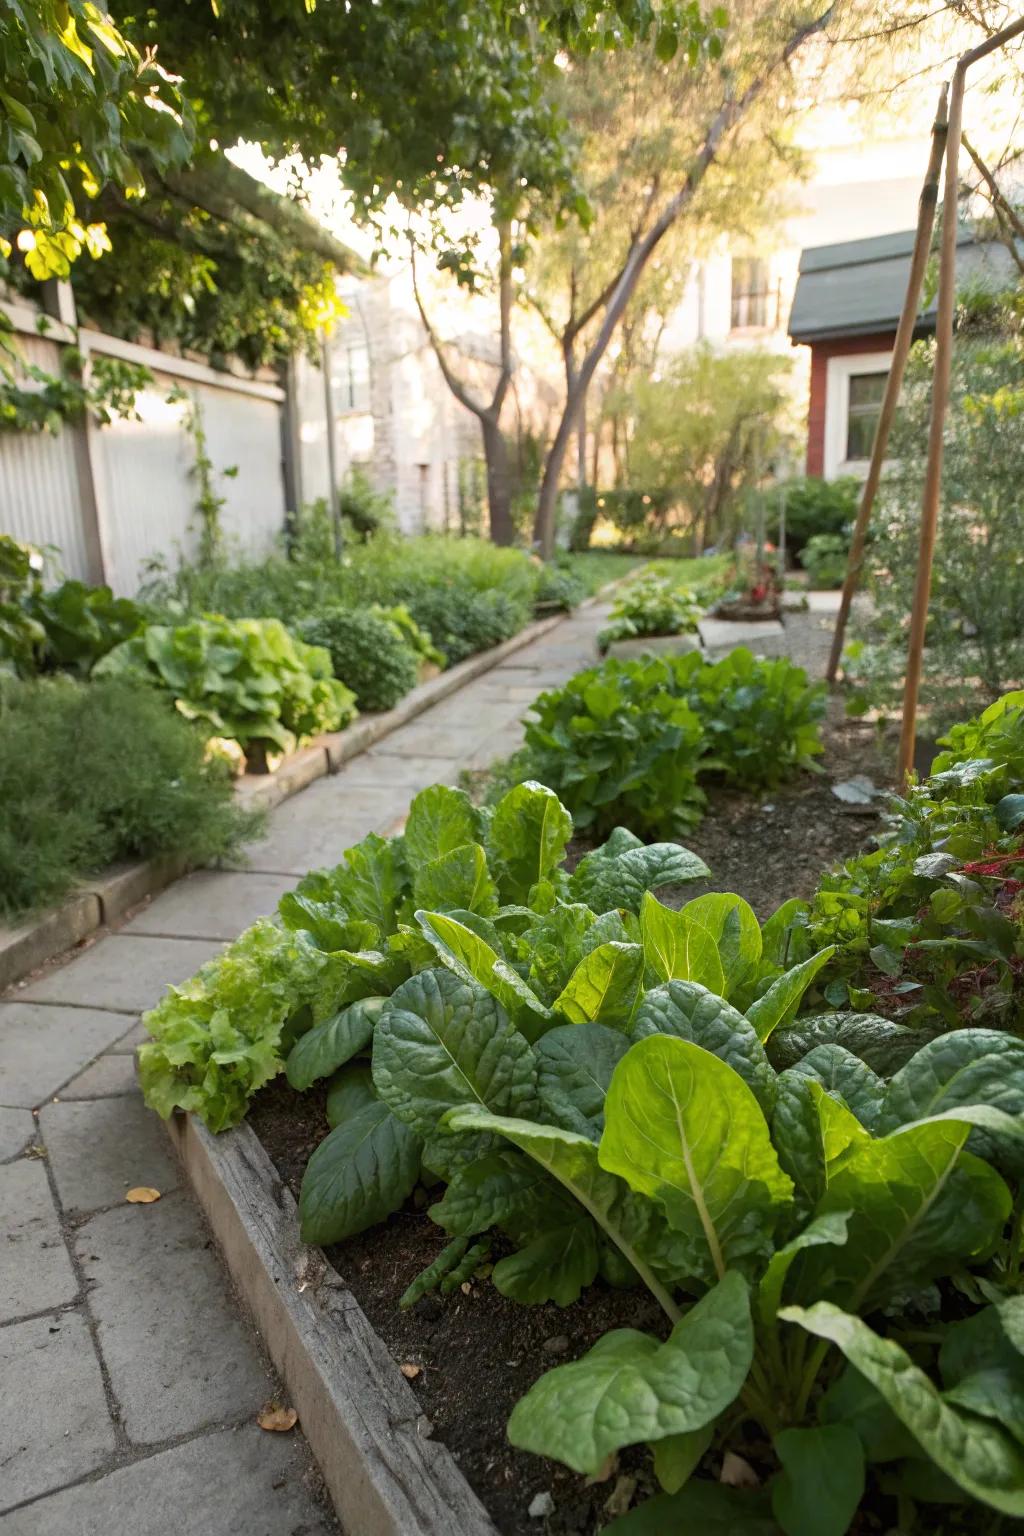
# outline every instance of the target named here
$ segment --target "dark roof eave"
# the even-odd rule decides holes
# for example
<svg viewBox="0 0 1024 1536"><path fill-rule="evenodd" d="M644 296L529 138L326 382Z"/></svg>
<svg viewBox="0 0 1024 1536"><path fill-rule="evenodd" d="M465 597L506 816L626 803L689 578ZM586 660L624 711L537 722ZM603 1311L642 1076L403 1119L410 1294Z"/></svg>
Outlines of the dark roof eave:
<svg viewBox="0 0 1024 1536"><path fill-rule="evenodd" d="M790 330L788 334L793 345L809 345L827 341L851 339L860 336L895 335L898 323L898 317L888 320L877 320L855 324L813 329ZM919 319L914 328L914 339L933 334L935 327L935 316L926 316Z"/></svg>

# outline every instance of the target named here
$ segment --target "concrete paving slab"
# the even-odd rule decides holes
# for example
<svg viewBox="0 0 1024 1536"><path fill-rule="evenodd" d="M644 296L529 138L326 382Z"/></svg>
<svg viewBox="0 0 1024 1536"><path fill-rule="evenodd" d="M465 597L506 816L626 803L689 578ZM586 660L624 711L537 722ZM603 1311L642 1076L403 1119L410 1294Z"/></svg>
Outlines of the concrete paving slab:
<svg viewBox="0 0 1024 1536"><path fill-rule="evenodd" d="M141 1097L126 1096L46 1105L40 1115L40 1128L61 1201L67 1214L77 1216L122 1202L128 1188L147 1185L166 1193L178 1187L182 1176L156 1116L144 1107Z"/></svg>
<svg viewBox="0 0 1024 1536"><path fill-rule="evenodd" d="M338 774L337 788L343 792L365 788L394 791L400 796L410 798L420 789L434 783L446 783L455 785L462 764L458 758L435 759L423 762L399 756L387 756L376 748L342 767Z"/></svg>
<svg viewBox="0 0 1024 1536"><path fill-rule="evenodd" d="M756 641L784 636L783 625L777 620L764 620L736 621L710 618L701 620L699 624L700 633L706 647L711 650L732 649L742 646L749 646L756 649Z"/></svg>
<svg viewBox="0 0 1024 1536"><path fill-rule="evenodd" d="M115 1450L114 1432L108 1411L101 1374L86 1324L78 1311L17 1323L0 1331L0 1372L7 1411L0 1415L0 1508L8 1508L62 1486L99 1468ZM39 1532L33 1505L17 1516L20 1530ZM72 1516L63 1526L61 1536L69 1536L78 1529ZM10 1517L2 1517L0 1529L8 1536ZM109 1528L110 1532L130 1530L115 1521Z"/></svg>
<svg viewBox="0 0 1024 1536"><path fill-rule="evenodd" d="M454 755L461 761L477 747L487 728L471 725L443 727L435 721L432 712L429 716L417 721L388 737L375 749L380 756L451 760Z"/></svg>
<svg viewBox="0 0 1024 1536"><path fill-rule="evenodd" d="M49 1099L68 1079L75 1075L124 1032L126 1020L122 1014L103 1010L12 1001L0 1003L0 1100L8 1107L34 1108Z"/></svg>
<svg viewBox="0 0 1024 1536"><path fill-rule="evenodd" d="M50 971L22 991L21 996L28 1001L69 1004L135 1014L155 1005L167 987L187 979L223 947L216 941L110 935L68 963Z"/></svg>
<svg viewBox="0 0 1024 1536"><path fill-rule="evenodd" d="M1 1536L123 1536L144 1532L146 1536L327 1536L338 1531L334 1520L317 1504L308 1485L308 1461L300 1436L263 1433L253 1425L212 1433L123 1467L98 1480L67 1489L0 1518Z"/></svg>
<svg viewBox="0 0 1024 1536"><path fill-rule="evenodd" d="M0 1164L19 1156L36 1132L36 1122L30 1110L21 1108L0 1108Z"/></svg>
<svg viewBox="0 0 1024 1536"><path fill-rule="evenodd" d="M130 920L121 930L123 934L231 940L261 917L273 914L282 895L294 887L294 881L287 875L226 871L202 871L180 880Z"/></svg>
<svg viewBox="0 0 1024 1536"><path fill-rule="evenodd" d="M44 1164L40 1159L28 1158L0 1166L0 1321L21 1318L73 1302L79 1288L61 1231Z"/></svg>
<svg viewBox="0 0 1024 1536"><path fill-rule="evenodd" d="M110 1054L134 1054L138 1046L148 1041L151 1037L143 1024L140 1022L133 1025L131 1029L107 1048Z"/></svg>
<svg viewBox="0 0 1024 1536"><path fill-rule="evenodd" d="M268 835L247 847L246 851L250 867L259 871L283 873L298 877L312 869L331 866L339 861L346 849L362 839L370 830L379 830L404 811L408 798L406 791L395 788L346 790L344 784L332 779L317 784L279 808L275 814Z"/></svg>
<svg viewBox="0 0 1024 1536"><path fill-rule="evenodd" d="M139 1089L134 1053L112 1053L102 1056L70 1083L65 1085L60 1091L59 1098L61 1102L98 1099L138 1093Z"/></svg>
<svg viewBox="0 0 1024 1536"><path fill-rule="evenodd" d="M90 1286L89 1303L98 1328L98 1340L128 1437L137 1444L158 1442L226 1420L255 1416L270 1391L270 1380L228 1287L205 1226L190 1199L174 1197L149 1205L122 1205L94 1217L76 1233L76 1250ZM196 1521L190 1509L189 1522L194 1530L214 1529ZM232 1475L236 1491L241 1480Z"/></svg>

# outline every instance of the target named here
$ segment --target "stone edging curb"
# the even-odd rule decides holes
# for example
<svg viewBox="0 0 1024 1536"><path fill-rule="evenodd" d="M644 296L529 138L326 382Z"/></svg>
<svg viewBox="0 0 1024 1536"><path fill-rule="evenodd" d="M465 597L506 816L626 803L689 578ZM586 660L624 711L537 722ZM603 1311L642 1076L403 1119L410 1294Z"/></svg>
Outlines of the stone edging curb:
<svg viewBox="0 0 1024 1536"><path fill-rule="evenodd" d="M214 1137L193 1117L176 1112L167 1127L237 1288L286 1387L345 1530L364 1536L498 1536L497 1530L446 1447L430 1438L430 1427L413 1392L341 1277L331 1268L320 1249L301 1244L296 1204L248 1123Z"/></svg>
<svg viewBox="0 0 1024 1536"><path fill-rule="evenodd" d="M391 711L357 721L350 729L320 737L285 760L276 773L269 775L246 775L237 781L236 792L245 807L269 811L319 778L334 772L431 707L570 618L572 614L560 614L534 622L495 648L474 655L425 683L418 685ZM62 904L35 921L12 929L0 926L0 993L49 960L54 959L186 873L189 866L180 858L171 855L154 860L120 866L86 884ZM626 577L613 580L578 606L576 613L596 605Z"/></svg>

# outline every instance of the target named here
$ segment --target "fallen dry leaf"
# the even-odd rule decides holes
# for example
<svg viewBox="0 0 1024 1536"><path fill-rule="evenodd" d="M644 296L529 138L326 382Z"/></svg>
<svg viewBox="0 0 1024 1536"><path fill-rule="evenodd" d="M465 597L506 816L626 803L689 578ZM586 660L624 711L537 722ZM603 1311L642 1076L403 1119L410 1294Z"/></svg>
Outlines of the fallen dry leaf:
<svg viewBox="0 0 1024 1536"><path fill-rule="evenodd" d="M287 1432L294 1428L298 1419L297 1411L293 1408L284 1408L270 1405L257 1415L257 1422L260 1428L266 1431Z"/></svg>
<svg viewBox="0 0 1024 1536"><path fill-rule="evenodd" d="M730 1451L725 1452L720 1477L722 1483L730 1486L751 1488L760 1486L760 1481L753 1467L742 1457Z"/></svg>
<svg viewBox="0 0 1024 1536"><path fill-rule="evenodd" d="M407 1362L402 1364L400 1368L404 1377L409 1380L415 1380L421 1373L421 1367L416 1364Z"/></svg>
<svg viewBox="0 0 1024 1536"><path fill-rule="evenodd" d="M128 1203L148 1204L157 1201L161 1198L160 1191L152 1187L140 1186L128 1189L125 1198Z"/></svg>
<svg viewBox="0 0 1024 1536"><path fill-rule="evenodd" d="M467 1295L471 1294L472 1288L470 1282L466 1281L461 1283L460 1289L463 1295Z"/></svg>
<svg viewBox="0 0 1024 1536"><path fill-rule="evenodd" d="M637 1488L637 1478L623 1475L618 1477L612 1493L605 1505L605 1513L612 1519L623 1516L627 1513Z"/></svg>

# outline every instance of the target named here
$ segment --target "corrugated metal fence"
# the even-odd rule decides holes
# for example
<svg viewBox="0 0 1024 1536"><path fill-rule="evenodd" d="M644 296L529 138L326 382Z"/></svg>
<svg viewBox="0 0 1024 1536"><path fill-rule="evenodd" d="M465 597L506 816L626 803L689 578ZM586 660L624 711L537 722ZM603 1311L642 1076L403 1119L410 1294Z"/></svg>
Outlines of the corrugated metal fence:
<svg viewBox="0 0 1024 1536"><path fill-rule="evenodd" d="M175 386L199 405L217 493L225 498L220 520L233 545L255 555L268 551L283 528L287 501L285 477L288 407L285 391L277 384L238 377L210 367L48 318L45 337L38 334L40 312L16 303L4 303L26 360L55 375L63 346L76 343L84 353L112 356L150 367L155 379L135 399L139 420L117 420L102 428L94 421L65 425L57 434L0 432L0 530L32 543L56 546L65 575L109 583L117 594L133 595L151 560L170 560L195 548L195 446L184 425L188 402L167 400Z"/></svg>

